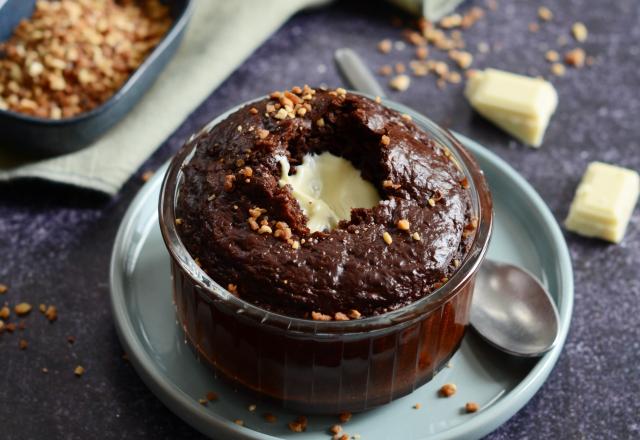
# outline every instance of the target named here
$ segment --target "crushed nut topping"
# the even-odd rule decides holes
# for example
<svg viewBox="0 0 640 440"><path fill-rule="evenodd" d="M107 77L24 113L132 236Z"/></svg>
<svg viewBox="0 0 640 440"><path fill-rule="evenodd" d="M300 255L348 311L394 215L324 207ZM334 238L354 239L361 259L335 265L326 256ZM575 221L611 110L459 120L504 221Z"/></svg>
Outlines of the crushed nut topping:
<svg viewBox="0 0 640 440"><path fill-rule="evenodd" d="M7 285L0 283L0 294L5 294L8 290L9 289Z"/></svg>
<svg viewBox="0 0 640 440"><path fill-rule="evenodd" d="M411 236L413 240L417 241L421 241L421 236L418 232L414 232Z"/></svg>
<svg viewBox="0 0 640 440"><path fill-rule="evenodd" d="M564 65L560 63L554 63L550 66L550 70L553 75L558 76L564 76L566 72L566 69Z"/></svg>
<svg viewBox="0 0 640 440"><path fill-rule="evenodd" d="M1 308L0 309L0 319L8 319L10 316L10 308L6 305Z"/></svg>
<svg viewBox="0 0 640 440"><path fill-rule="evenodd" d="M263 225L259 227L258 232L260 234L272 234L272 232L273 232L271 227L267 225Z"/></svg>
<svg viewBox="0 0 640 440"><path fill-rule="evenodd" d="M234 423L239 426L244 426L244 421L240 419L236 419L235 421L234 419Z"/></svg>
<svg viewBox="0 0 640 440"><path fill-rule="evenodd" d="M80 377L85 374L85 369L83 366L79 365L75 367L74 372L75 376Z"/></svg>
<svg viewBox="0 0 640 440"><path fill-rule="evenodd" d="M227 175L225 176L224 185L224 190L228 192L230 192L233 190L236 177L235 175Z"/></svg>
<svg viewBox="0 0 640 440"><path fill-rule="evenodd" d="M386 135L382 135L380 141L382 145L386 145L385 146L390 144L390 137Z"/></svg>
<svg viewBox="0 0 640 440"><path fill-rule="evenodd" d="M421 404L419 403L417 403L413 405L413 409L419 410L421 408Z"/></svg>
<svg viewBox="0 0 640 440"><path fill-rule="evenodd" d="M391 245L393 241L393 240L390 234L386 231L384 231L382 235L382 237L384 241L387 245Z"/></svg>
<svg viewBox="0 0 640 440"><path fill-rule="evenodd" d="M322 321L328 321L332 320L332 317L329 315L323 314L319 312L312 311L311 314L311 316L313 320Z"/></svg>
<svg viewBox="0 0 640 440"><path fill-rule="evenodd" d="M336 312L334 316L334 320L339 321L346 321L350 320L348 316L345 314L341 312Z"/></svg>
<svg viewBox="0 0 640 440"><path fill-rule="evenodd" d="M340 422L345 423L351 420L352 416L352 413L348 412L343 412L339 414L339 418Z"/></svg>
<svg viewBox="0 0 640 440"><path fill-rule="evenodd" d="M26 350L28 346L28 342L24 339L20 339L19 342L19 349L22 350Z"/></svg>
<svg viewBox="0 0 640 440"><path fill-rule="evenodd" d="M51 322L53 322L57 320L57 309L54 305L49 305L44 313L45 317Z"/></svg>
<svg viewBox="0 0 640 440"><path fill-rule="evenodd" d="M403 231L409 231L410 227L410 223L408 220L404 219L399 219L401 220L398 220L396 225L398 229L402 230Z"/></svg>

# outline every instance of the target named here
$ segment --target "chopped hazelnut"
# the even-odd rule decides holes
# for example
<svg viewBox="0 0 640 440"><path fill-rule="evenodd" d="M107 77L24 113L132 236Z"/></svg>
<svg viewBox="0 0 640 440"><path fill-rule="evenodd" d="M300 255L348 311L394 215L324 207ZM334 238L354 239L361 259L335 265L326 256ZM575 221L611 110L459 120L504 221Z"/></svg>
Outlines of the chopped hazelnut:
<svg viewBox="0 0 640 440"><path fill-rule="evenodd" d="M199 404L204 406L207 405L208 401L206 399L202 398L198 399Z"/></svg>
<svg viewBox="0 0 640 440"><path fill-rule="evenodd" d="M259 138L262 139L264 139L270 135L269 131L265 129L259 129L257 133Z"/></svg>
<svg viewBox="0 0 640 440"><path fill-rule="evenodd" d="M32 309L32 306L28 303L23 302L16 305L14 308L15 313L19 316L23 316L29 314Z"/></svg>
<svg viewBox="0 0 640 440"><path fill-rule="evenodd" d="M419 403L417 403L413 405L413 409L416 409L417 410L421 408L421 404Z"/></svg>
<svg viewBox="0 0 640 440"><path fill-rule="evenodd" d="M379 42L377 46L378 50L382 53L386 54L392 51L392 41L389 39L384 39Z"/></svg>
<svg viewBox="0 0 640 440"><path fill-rule="evenodd" d="M384 231L382 235L382 237L384 241L387 245L391 245L393 241L393 240L390 234L386 231Z"/></svg>
<svg viewBox="0 0 640 440"><path fill-rule="evenodd" d="M558 52L554 50L548 50L545 54L545 59L550 62L557 62L559 59L560 58Z"/></svg>
<svg viewBox="0 0 640 440"><path fill-rule="evenodd" d="M473 402L467 402L465 405L465 409L467 413L474 413L478 411L479 407L479 406L477 403Z"/></svg>
<svg viewBox="0 0 640 440"><path fill-rule="evenodd" d="M561 76L565 75L566 69L564 65L560 63L553 63L550 68L552 74L556 76Z"/></svg>
<svg viewBox="0 0 640 440"><path fill-rule="evenodd" d="M341 312L336 312L334 316L334 319L337 321L348 321L349 319L349 317L345 314Z"/></svg>
<svg viewBox="0 0 640 440"><path fill-rule="evenodd" d="M49 305L44 313L46 318L51 322L53 322L57 320L57 309L54 305Z"/></svg>
<svg viewBox="0 0 640 440"><path fill-rule="evenodd" d="M258 113L258 109L254 107L253 107L249 109L250 114L255 115Z"/></svg>
<svg viewBox="0 0 640 440"><path fill-rule="evenodd" d="M588 36L588 31L586 27L583 23L579 22L575 22L572 26L571 30L574 37L578 42L585 42Z"/></svg>
<svg viewBox="0 0 640 440"><path fill-rule="evenodd" d="M440 388L439 393L441 396L446 397L450 397L454 395L456 393L457 389L456 385L451 383L447 383Z"/></svg>
<svg viewBox="0 0 640 440"><path fill-rule="evenodd" d="M427 47L425 46L421 46L416 49L416 57L421 60L423 60L427 58L429 53L429 51Z"/></svg>
<svg viewBox="0 0 640 440"><path fill-rule="evenodd" d="M581 48L577 48L569 51L565 54L565 61L568 65L576 67L582 67L584 64L586 55L584 50Z"/></svg>
<svg viewBox="0 0 640 440"><path fill-rule="evenodd" d="M401 74L405 72L406 70L406 66L402 63L397 63L395 66L395 71L397 74Z"/></svg>
<svg viewBox="0 0 640 440"><path fill-rule="evenodd" d="M342 430L342 429L341 425L336 424L332 426L329 431L333 434L339 434Z"/></svg>
<svg viewBox="0 0 640 440"><path fill-rule="evenodd" d="M261 234L272 234L272 228L267 225L263 225L258 229L258 233Z"/></svg>
<svg viewBox="0 0 640 440"><path fill-rule="evenodd" d="M250 404L247 409L251 412L255 412L255 411L257 407L255 404Z"/></svg>
<svg viewBox="0 0 640 440"><path fill-rule="evenodd" d="M316 125L319 127L323 127L325 126L325 122L323 118L319 118L316 122Z"/></svg>
<svg viewBox="0 0 640 440"><path fill-rule="evenodd" d="M236 419L235 421L234 419L234 423L239 426L244 426L244 421L240 419Z"/></svg>
<svg viewBox="0 0 640 440"><path fill-rule="evenodd" d="M349 310L348 314L349 318L354 319L360 319L362 315L361 314L358 310L352 309L353 310Z"/></svg>
<svg viewBox="0 0 640 440"><path fill-rule="evenodd" d="M553 19L553 15L552 11L548 8L544 6L542 6L538 8L538 16L541 20L545 21L549 21Z"/></svg>
<svg viewBox="0 0 640 440"><path fill-rule="evenodd" d="M397 221L397 228L403 231L408 231L410 228L410 222L407 220L405 219L401 219Z"/></svg>
<svg viewBox="0 0 640 440"><path fill-rule="evenodd" d="M312 311L311 314L311 316L313 320L322 321L328 321L332 320L331 316L323 314L319 312Z"/></svg>
<svg viewBox="0 0 640 440"><path fill-rule="evenodd" d="M352 416L352 413L348 412L343 412L339 414L339 418L340 422L345 423L351 420Z"/></svg>
<svg viewBox="0 0 640 440"><path fill-rule="evenodd" d="M224 190L228 192L232 191L234 187L234 183L236 179L236 175L227 175L225 176L224 185Z"/></svg>
<svg viewBox="0 0 640 440"><path fill-rule="evenodd" d="M26 350L28 346L28 342L24 339L20 339L19 342L19 346L20 350Z"/></svg>
<svg viewBox="0 0 640 440"><path fill-rule="evenodd" d="M390 87L398 91L405 91L409 88L411 80L409 76L405 74L400 74L402 75L398 75L391 79L389 83Z"/></svg>
<svg viewBox="0 0 640 440"><path fill-rule="evenodd" d="M237 285L230 283L229 283L227 287L227 290L234 295L236 295L238 291L237 286Z"/></svg>
<svg viewBox="0 0 640 440"><path fill-rule="evenodd" d="M74 373L77 377L81 377L85 372L85 368L80 365L79 365L74 369Z"/></svg>
<svg viewBox="0 0 640 440"><path fill-rule="evenodd" d="M386 135L382 135L380 141L382 145L389 145L390 141L390 137Z"/></svg>
<svg viewBox="0 0 640 440"><path fill-rule="evenodd" d="M6 305L1 308L0 309L0 319L8 319L10 316L10 308Z"/></svg>
<svg viewBox="0 0 640 440"><path fill-rule="evenodd" d="M0 283L0 294L5 294L8 290L8 286L4 284Z"/></svg>
<svg viewBox="0 0 640 440"><path fill-rule="evenodd" d="M413 240L417 241L421 241L421 235L417 232L415 232L411 235Z"/></svg>

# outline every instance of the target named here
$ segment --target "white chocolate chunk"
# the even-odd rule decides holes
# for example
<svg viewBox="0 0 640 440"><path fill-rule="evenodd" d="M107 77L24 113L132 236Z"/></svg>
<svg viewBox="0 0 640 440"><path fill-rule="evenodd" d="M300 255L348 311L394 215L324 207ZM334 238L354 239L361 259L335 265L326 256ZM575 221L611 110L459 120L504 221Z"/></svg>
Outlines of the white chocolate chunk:
<svg viewBox="0 0 640 440"><path fill-rule="evenodd" d="M588 237L598 237L616 243L621 241L625 233L627 226L640 192L640 178L636 171L600 162L592 162L588 167L576 191L565 225L567 229Z"/></svg>
<svg viewBox="0 0 640 440"><path fill-rule="evenodd" d="M292 193L307 218L307 227L313 232L334 229L341 220L350 220L351 209L358 208L371 208L379 203L380 198L374 186L362 178L360 172L347 160L327 152L317 155L308 154L303 157L303 163L296 167L296 173L289 176L290 164L285 157L279 158L281 173L280 186L288 185L292 186Z"/></svg>
<svg viewBox="0 0 640 440"><path fill-rule="evenodd" d="M542 79L528 77L494 69L486 69L475 74L468 80L465 91L465 95L475 110L501 128L526 144L537 147L541 145L543 137L551 117L557 107L558 99L557 93L552 84Z"/></svg>

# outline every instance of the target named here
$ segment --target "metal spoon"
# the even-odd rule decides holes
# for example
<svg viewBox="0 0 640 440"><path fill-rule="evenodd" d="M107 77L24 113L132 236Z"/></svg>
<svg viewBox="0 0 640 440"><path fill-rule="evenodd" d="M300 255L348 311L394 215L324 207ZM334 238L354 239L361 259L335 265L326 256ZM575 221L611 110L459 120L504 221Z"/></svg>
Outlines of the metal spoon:
<svg viewBox="0 0 640 440"><path fill-rule="evenodd" d="M548 291L534 276L524 269L510 264L497 262L485 259L477 275L470 315L471 326L488 342L499 349L514 356L529 357L541 356L556 344L559 327L559 315L555 304Z"/></svg>
<svg viewBox="0 0 640 440"><path fill-rule="evenodd" d="M559 315L554 302L547 290L534 276L524 269L505 263L499 263L485 259L477 275L470 316L471 325L484 339L497 348L514 356L529 357L541 356L556 344L559 327ZM342 48L335 51L335 60L342 74L355 90L383 97L383 90L362 60L352 49Z"/></svg>

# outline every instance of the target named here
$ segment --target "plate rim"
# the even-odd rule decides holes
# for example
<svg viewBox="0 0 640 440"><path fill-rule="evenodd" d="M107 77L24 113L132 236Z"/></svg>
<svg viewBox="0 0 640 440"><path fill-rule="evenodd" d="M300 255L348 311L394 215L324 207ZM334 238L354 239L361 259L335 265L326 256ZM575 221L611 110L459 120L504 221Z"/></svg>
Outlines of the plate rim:
<svg viewBox="0 0 640 440"><path fill-rule="evenodd" d="M517 413L542 386L553 369L563 348L569 331L573 309L574 295L573 271L569 251L560 227L547 205L533 187L512 167L496 154L465 136L455 132L454 136L474 155L492 163L516 185L532 203L542 218L540 225L545 228L552 241L557 259L559 285L557 303L560 319L558 344L540 359L527 375L503 399L467 421L429 438L434 439L469 439L482 437L496 429ZM121 222L114 242L110 263L110 290L111 308L117 334L135 370L150 390L173 412L204 435L211 436L212 432L225 438L273 440L279 438L267 434L241 427L209 411L179 388L167 375L160 371L136 335L133 321L126 306L125 289L121 286L124 275L119 257L126 244L124 239L129 236L133 225L132 219L136 218L145 201L154 194L154 187L159 186L168 160L139 191L129 206Z"/></svg>

